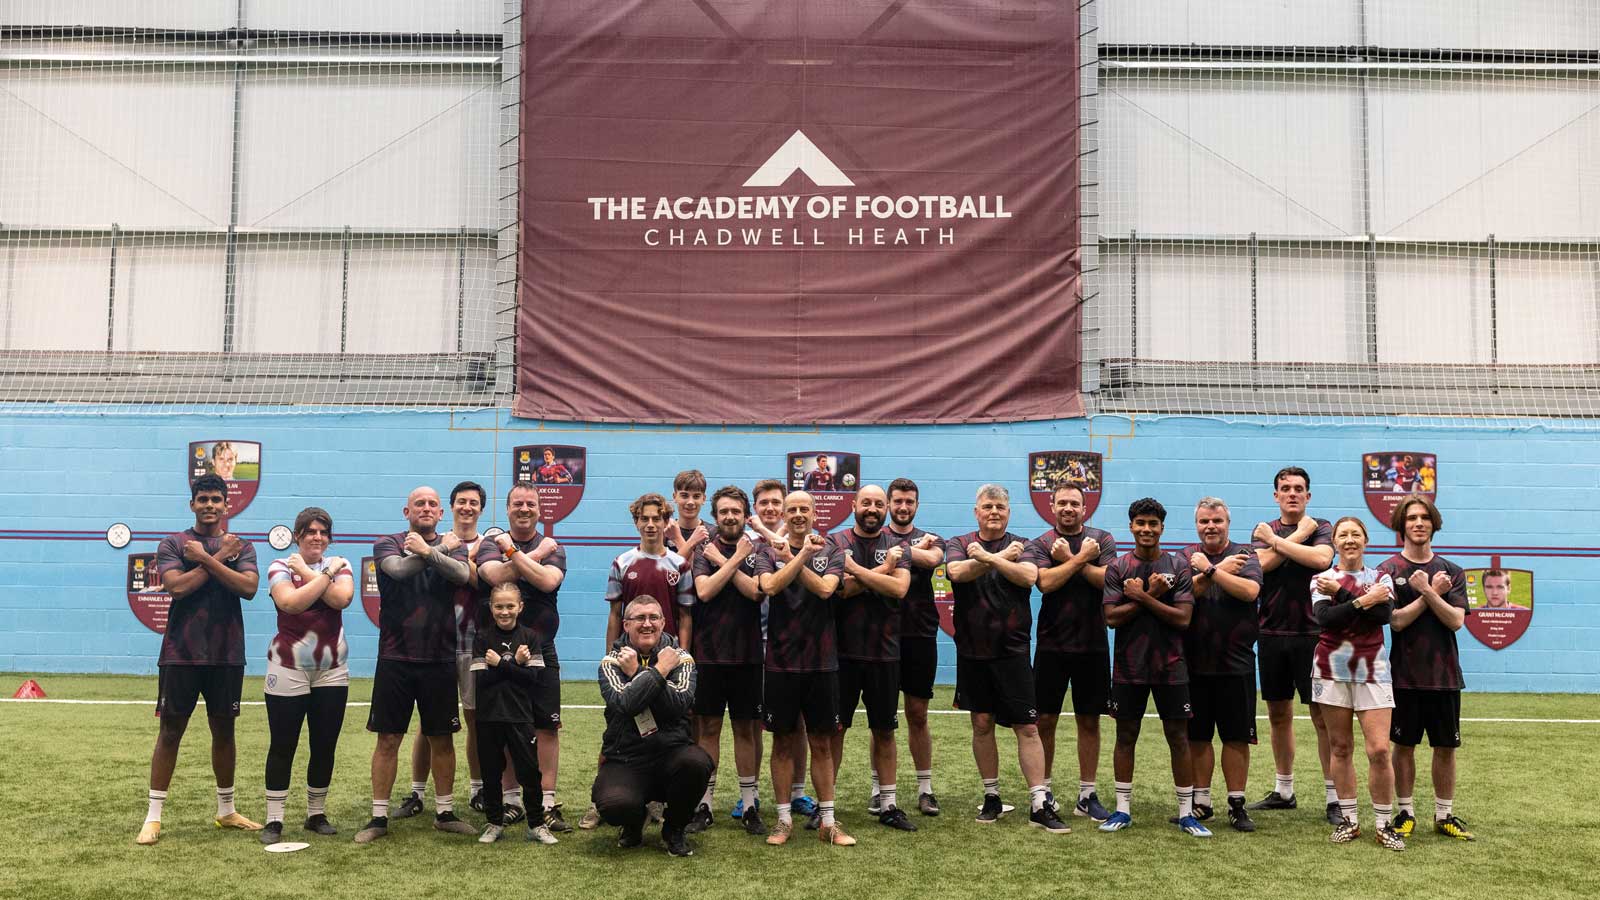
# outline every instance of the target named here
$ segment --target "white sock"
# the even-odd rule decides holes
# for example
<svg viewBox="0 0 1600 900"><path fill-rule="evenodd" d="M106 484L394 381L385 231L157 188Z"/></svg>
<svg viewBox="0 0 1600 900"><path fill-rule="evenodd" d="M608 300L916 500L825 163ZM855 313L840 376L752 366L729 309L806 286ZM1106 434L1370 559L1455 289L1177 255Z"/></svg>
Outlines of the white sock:
<svg viewBox="0 0 1600 900"><path fill-rule="evenodd" d="M1094 781L1080 781L1078 787L1078 800L1083 801L1087 800L1091 794L1095 793L1096 785Z"/></svg>
<svg viewBox="0 0 1600 900"><path fill-rule="evenodd" d="M916 774L919 794L932 794L932 771L931 770L917 770Z"/></svg>
<svg viewBox="0 0 1600 900"><path fill-rule="evenodd" d="M882 787L880 783L877 771L873 768L870 773L871 775L871 788L869 796L879 795Z"/></svg>
<svg viewBox="0 0 1600 900"><path fill-rule="evenodd" d="M1400 797L1396 799L1396 803L1400 812L1415 816L1413 797Z"/></svg>
<svg viewBox="0 0 1600 900"><path fill-rule="evenodd" d="M893 808L897 805L897 786L894 784L880 784L878 791L880 798L880 808L886 811Z"/></svg>
<svg viewBox="0 0 1600 900"><path fill-rule="evenodd" d="M420 798L426 796L427 785L427 781L413 781L411 784L411 793Z"/></svg>
<svg viewBox="0 0 1600 900"><path fill-rule="evenodd" d="M1051 776L1047 776L1044 780L1043 785L1047 791L1053 793L1053 779Z"/></svg>
<svg viewBox="0 0 1600 900"><path fill-rule="evenodd" d="M1324 784L1325 788L1325 803L1334 803L1340 801L1333 780L1325 780Z"/></svg>
<svg viewBox="0 0 1600 900"><path fill-rule="evenodd" d="M1178 808L1178 815L1179 819L1193 815L1194 789L1190 786L1175 786Z"/></svg>
<svg viewBox="0 0 1600 900"><path fill-rule="evenodd" d="M805 795L805 782L796 782L791 784L791 792L790 797L791 801L801 798Z"/></svg>
<svg viewBox="0 0 1600 900"><path fill-rule="evenodd" d="M821 818L821 827L827 827L835 825L834 813L835 801L819 801L818 805Z"/></svg>
<svg viewBox="0 0 1600 900"><path fill-rule="evenodd" d="M791 805L788 803L777 804L778 819L780 823L788 824L792 824L792 818Z"/></svg>
<svg viewBox="0 0 1600 900"><path fill-rule="evenodd" d="M1116 811L1131 815L1131 800L1133 789L1133 783L1114 782L1114 788L1116 796Z"/></svg>
<svg viewBox="0 0 1600 900"><path fill-rule="evenodd" d="M266 818L268 822L283 822L288 791L267 790L265 794L266 804Z"/></svg>
<svg viewBox="0 0 1600 900"><path fill-rule="evenodd" d="M1211 792L1209 786L1203 788L1195 787L1193 794L1193 802L1198 805L1212 806Z"/></svg>
<svg viewBox="0 0 1600 900"><path fill-rule="evenodd" d="M1234 805L1236 800L1237 801L1242 804L1245 800L1245 793L1242 791L1228 791L1227 798L1230 805Z"/></svg>
<svg viewBox="0 0 1600 900"><path fill-rule="evenodd" d="M161 820L164 802L167 797L167 791L149 790L148 795L149 805L145 822L160 822Z"/></svg>
<svg viewBox="0 0 1600 900"><path fill-rule="evenodd" d="M701 799L701 804L709 808L713 802L716 784L716 777L714 773L710 778Z"/></svg>
<svg viewBox="0 0 1600 900"><path fill-rule="evenodd" d="M1436 798L1435 803L1435 817L1436 821L1441 821L1451 816L1453 809L1453 799L1442 799Z"/></svg>
<svg viewBox="0 0 1600 900"><path fill-rule="evenodd" d="M383 819L387 818L389 802L389 799L374 799L372 802L372 817L375 819Z"/></svg>
<svg viewBox="0 0 1600 900"><path fill-rule="evenodd" d="M982 784L985 797L992 796L999 796L999 779L983 779Z"/></svg>
<svg viewBox="0 0 1600 900"><path fill-rule="evenodd" d="M327 799L329 788L325 787L318 788L307 787L307 816L325 815Z"/></svg>
<svg viewBox="0 0 1600 900"><path fill-rule="evenodd" d="M556 793L553 789L546 791L542 791L542 806L544 810L552 810L557 806L556 797ZM522 795L519 788L518 794L519 800Z"/></svg>
<svg viewBox="0 0 1600 900"><path fill-rule="evenodd" d="M1294 777L1292 774L1288 775L1277 774L1275 790L1283 799L1288 799L1294 797Z"/></svg>
<svg viewBox="0 0 1600 900"><path fill-rule="evenodd" d="M475 796L480 793L483 787L483 779L469 779L469 790L471 795Z"/></svg>
<svg viewBox="0 0 1600 900"><path fill-rule="evenodd" d="M1336 802L1339 804L1341 815L1346 819L1352 822L1358 821L1358 803L1357 799L1345 799L1341 798Z"/></svg>
<svg viewBox="0 0 1600 900"><path fill-rule="evenodd" d="M502 798L503 805L516 806L521 807L524 805L523 796L523 790L520 786L504 790Z"/></svg>
<svg viewBox="0 0 1600 900"><path fill-rule="evenodd" d="M741 801L746 809L754 809L758 804L758 777L740 777L739 784Z"/></svg>
<svg viewBox="0 0 1600 900"><path fill-rule="evenodd" d="M1031 786L1029 790L1030 798L1030 807L1031 811L1036 812L1043 808L1048 789L1044 784Z"/></svg>
<svg viewBox="0 0 1600 900"><path fill-rule="evenodd" d="M435 805L436 815L441 815L453 812L453 794L440 794L436 792L435 797Z"/></svg>
<svg viewBox="0 0 1600 900"><path fill-rule="evenodd" d="M1380 830L1387 827L1391 824L1393 811L1392 804L1381 804L1374 803L1373 808L1375 815L1376 827Z"/></svg>
<svg viewBox="0 0 1600 900"><path fill-rule="evenodd" d="M220 818L235 813L234 798L234 790L232 786L216 788L217 808L217 817Z"/></svg>

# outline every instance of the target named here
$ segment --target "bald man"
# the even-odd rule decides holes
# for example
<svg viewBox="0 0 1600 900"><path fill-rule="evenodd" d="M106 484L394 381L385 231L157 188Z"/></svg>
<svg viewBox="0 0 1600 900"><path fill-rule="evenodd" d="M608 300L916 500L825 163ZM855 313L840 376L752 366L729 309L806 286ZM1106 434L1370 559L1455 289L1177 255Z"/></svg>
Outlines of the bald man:
<svg viewBox="0 0 1600 900"><path fill-rule="evenodd" d="M436 528L443 512L438 493L426 485L410 492L403 512L409 530L381 538L373 545L381 603L379 653L367 729L378 735L371 766L373 817L355 836L356 843L367 844L387 834L389 797L396 777L398 748L410 724L413 705L420 715L422 733L428 737L436 794L436 830L473 836L477 831L453 813L453 784L456 768L453 733L460 729L455 662L455 593L470 577L467 546L453 533L438 534Z"/></svg>

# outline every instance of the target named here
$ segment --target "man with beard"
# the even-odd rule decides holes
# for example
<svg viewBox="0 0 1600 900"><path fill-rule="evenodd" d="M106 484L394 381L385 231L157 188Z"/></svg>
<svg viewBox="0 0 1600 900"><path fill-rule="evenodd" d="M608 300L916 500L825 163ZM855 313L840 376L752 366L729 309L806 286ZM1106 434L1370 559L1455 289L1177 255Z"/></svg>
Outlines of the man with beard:
<svg viewBox="0 0 1600 900"><path fill-rule="evenodd" d="M781 796L782 786L793 783L796 744L804 741L810 744L812 777L818 798L819 838L832 846L851 846L857 842L834 821L834 773L831 738L839 726L836 632L831 602L844 571L842 553L834 552L824 537L814 533L815 511L813 498L803 490L787 494L784 505L787 532L783 540L790 559L780 565L776 553L770 549L760 555L757 565L759 589L769 598L769 627L764 666L763 715L766 728L774 735L771 767L775 794ZM786 844L793 830L791 803L778 803L778 821L766 839L769 845ZM796 725L803 719L807 725L803 738Z"/></svg>
<svg viewBox="0 0 1600 900"><path fill-rule="evenodd" d="M556 796L560 746L559 742L561 690L559 661L555 641L560 625L558 594L567 570L566 551L555 539L538 531L541 507L537 486L523 481L512 486L505 502L509 531L493 538L503 560L483 563L479 576L490 586L513 583L519 587L523 602L518 623L531 631L542 650L545 671L533 686L531 700L545 824L553 833L571 832ZM515 824L523 808L520 786L508 786L505 792L506 822Z"/></svg>
<svg viewBox="0 0 1600 900"><path fill-rule="evenodd" d="M1038 726L1044 754L1047 789L1051 789L1057 725L1070 686L1076 731L1079 781L1073 813L1102 823L1109 815L1098 798L1096 784L1100 745L1099 717L1106 711L1110 690L1109 648L1101 600L1105 568L1116 556L1116 542L1108 532L1084 525L1087 515L1082 488L1072 484L1058 486L1051 497L1056 525L1031 543L1031 557L1037 561L1041 598L1034 665L1040 712ZM1054 807L1053 790L1049 798Z"/></svg>
<svg viewBox="0 0 1600 900"><path fill-rule="evenodd" d="M1190 696L1193 715L1187 729L1194 779L1193 811L1197 820L1204 822L1214 814L1209 791L1215 762L1212 738L1214 731L1223 743L1222 768L1226 786L1229 824L1237 831L1253 832L1256 827L1246 811L1244 791L1248 775L1250 745L1256 743L1255 645L1258 631L1256 604L1262 581L1260 566L1249 545L1235 543L1229 538L1230 513L1224 501L1208 496L1198 502L1194 515L1199 542L1184 547L1178 555L1189 562L1195 604L1192 620L1184 635L1184 655L1190 671Z"/></svg>
<svg viewBox="0 0 1600 900"><path fill-rule="evenodd" d="M757 582L757 553L753 542L743 533L750 506L744 490L730 485L719 489L711 499L717 534L695 558L693 567L697 599L697 638L698 682L694 711L698 721L698 744L719 764L724 708L732 722L735 760L744 830L751 835L764 835L767 829L760 816L757 797L761 756L760 717L762 666L761 594ZM687 828L692 834L711 826L716 778L714 769L705 793Z"/></svg>
<svg viewBox="0 0 1600 900"><path fill-rule="evenodd" d="M975 761L983 784L984 801L976 821L987 825L998 821L1005 810L999 794L999 763L994 726L1012 727L1017 739L1020 768L1029 786L1031 810L1030 825L1057 834L1071 831L1046 801L1043 748L1039 738L1033 676L1029 661L1032 589L1039 575L1024 538L1009 532L1009 492L1002 486L987 483L978 490L974 510L978 530L946 540L947 569L954 593L954 617L957 664L956 706L970 713Z"/></svg>
<svg viewBox="0 0 1600 900"><path fill-rule="evenodd" d="M903 694L909 747L915 767L918 785L918 809L923 815L938 816L940 809L932 787L932 742L928 722L928 709L938 665L937 635L939 631L939 617L934 602L932 579L934 571L944 562L943 539L914 526L914 520L919 507L919 489L915 482L907 478L897 478L889 484L889 530L911 560L911 582L901 604L900 690ZM880 812L878 777L875 771L869 812Z"/></svg>
<svg viewBox="0 0 1600 900"><path fill-rule="evenodd" d="M387 834L389 800L396 774L399 746L409 726L413 704L420 714L422 732L428 737L435 786L436 830L475 835L477 831L453 813L453 787L456 764L452 734L459 729L456 675L455 591L471 577L466 548L454 534L438 535L436 528L442 511L437 492L426 486L413 489L403 510L410 529L378 539L374 546L381 600L378 660L367 729L378 735L372 759L373 812L371 820L355 835L355 843L367 844Z"/></svg>
<svg viewBox="0 0 1600 900"><path fill-rule="evenodd" d="M834 551L843 555L844 575L834 606L838 642L841 728L832 738L835 779L842 761L845 732L851 727L857 702L864 701L871 738L871 760L877 781L879 823L904 832L917 830L897 804L897 756L894 733L898 725L900 634L900 604L910 585L910 560L899 539L883 528L888 508L887 494L877 485L864 485L857 493L854 508L854 525L834 537Z"/></svg>

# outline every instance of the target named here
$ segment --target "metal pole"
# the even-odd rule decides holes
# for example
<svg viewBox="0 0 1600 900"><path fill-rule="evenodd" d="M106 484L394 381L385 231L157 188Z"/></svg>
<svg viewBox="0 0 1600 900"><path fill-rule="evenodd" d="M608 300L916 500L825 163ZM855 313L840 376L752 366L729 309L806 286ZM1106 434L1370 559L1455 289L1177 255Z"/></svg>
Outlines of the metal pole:
<svg viewBox="0 0 1600 900"><path fill-rule="evenodd" d="M456 354L461 354L464 349L463 333L465 316L466 232L464 225L460 230L457 241L458 265L458 281L455 350Z"/></svg>
<svg viewBox="0 0 1600 900"><path fill-rule="evenodd" d="M111 227L109 250L108 299L106 336L106 350L109 355L113 350L117 270L118 258L118 250L120 233L118 224L113 223Z"/></svg>
<svg viewBox="0 0 1600 900"><path fill-rule="evenodd" d="M351 239L350 228L346 225L342 240L341 306L340 310L339 355L344 356L347 349L349 293L351 250Z"/></svg>
<svg viewBox="0 0 1600 900"><path fill-rule="evenodd" d="M1488 237L1487 245L1489 297L1489 344L1492 385L1492 392L1498 394L1498 322L1497 299L1497 248L1495 235L1491 233Z"/></svg>
<svg viewBox="0 0 1600 900"><path fill-rule="evenodd" d="M1130 235L1130 360L1137 360L1139 356L1138 341L1138 235L1137 229L1131 229Z"/></svg>
<svg viewBox="0 0 1600 900"><path fill-rule="evenodd" d="M1253 375L1255 365L1259 362L1258 345L1258 267L1259 245L1256 232L1252 232L1249 239L1248 248L1250 279L1250 316L1251 338L1251 358Z"/></svg>
<svg viewBox="0 0 1600 900"><path fill-rule="evenodd" d="M1370 75L1364 68L1358 80L1359 125L1360 129L1359 150L1361 229L1367 236L1368 244L1364 259L1364 285L1366 358L1371 370L1369 374L1373 381L1372 391L1376 392L1380 387L1376 373L1378 358L1377 303L1377 267L1378 259L1372 212L1371 159ZM1357 5L1358 43L1358 61L1366 61L1369 50L1368 0L1360 0Z"/></svg>
<svg viewBox="0 0 1600 900"><path fill-rule="evenodd" d="M241 128L242 114L241 108L243 64L237 61L233 67L233 76L230 182L230 213L225 250L225 283L223 337L223 354L231 354L235 349L237 309L237 264L240 193ZM237 25L241 35L234 40L235 50L243 52L245 42L242 38L244 26L244 0L238 0L236 8Z"/></svg>

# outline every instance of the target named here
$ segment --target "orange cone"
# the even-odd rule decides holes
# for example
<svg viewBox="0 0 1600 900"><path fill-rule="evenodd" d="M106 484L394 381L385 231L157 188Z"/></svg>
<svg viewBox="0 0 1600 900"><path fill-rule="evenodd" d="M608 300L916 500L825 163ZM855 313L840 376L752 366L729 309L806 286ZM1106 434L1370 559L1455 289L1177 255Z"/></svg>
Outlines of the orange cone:
<svg viewBox="0 0 1600 900"><path fill-rule="evenodd" d="M13 695L13 699L42 699L47 696L39 684L34 679L29 679L24 682L21 685Z"/></svg>

